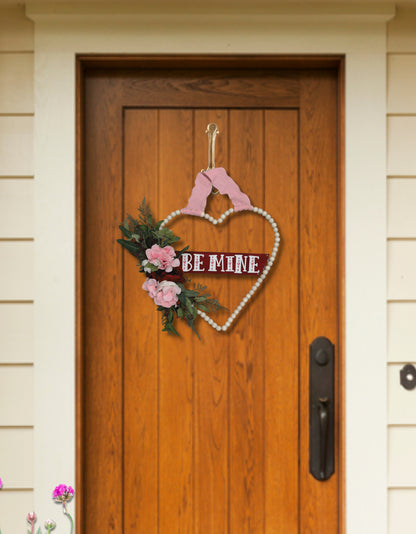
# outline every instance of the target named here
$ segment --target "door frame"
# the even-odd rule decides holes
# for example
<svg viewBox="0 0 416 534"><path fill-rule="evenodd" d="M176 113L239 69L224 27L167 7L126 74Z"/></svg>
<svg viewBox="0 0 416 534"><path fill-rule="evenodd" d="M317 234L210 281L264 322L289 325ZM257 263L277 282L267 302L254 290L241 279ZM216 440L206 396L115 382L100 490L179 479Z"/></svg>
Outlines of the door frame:
<svg viewBox="0 0 416 534"><path fill-rule="evenodd" d="M35 421L34 440L35 462L35 506L42 515L53 513L48 490L57 478L74 481L75 469L75 294L75 134L75 61L77 53L133 55L137 53L186 54L190 51L201 53L279 55L345 55L345 162L345 342L346 417L345 421L346 533L351 534L374 531L383 534L387 531L386 501L387 497L386 467L387 463L386 434L386 287L385 191L386 121L385 86L386 22L395 15L392 7L317 9L309 7L303 10L287 8L264 14L166 14L162 16L135 11L123 6L96 13L93 8L30 5L27 9L28 16L35 21L35 169L36 187L35 278ZM52 409L48 400L52 396L65 396L67 403ZM58 435L67 434L66 443L46 437L51 427ZM374 449L369 459L362 454L363 442ZM65 237L60 226L51 227L51 221L64 219ZM51 242L60 243L60 255L50 246ZM365 390L366 404L354 393ZM45 396L44 381L49 383L49 394ZM121 12L115 18L114 9Z"/></svg>
<svg viewBox="0 0 416 534"><path fill-rule="evenodd" d="M337 106L337 211L338 303L338 340L335 340L337 361L335 381L336 395L336 449L335 454L338 476L337 494L339 514L339 531L344 533L345 517L345 462L344 385L345 367L344 363L345 345L345 304L344 300L345 270L344 252L345 232L345 215L344 192L345 167L344 154L345 63L343 55L317 56L241 55L145 55L141 56L95 55L76 55L76 92L77 104L76 127L76 313L76 457L77 517L76 527L78 532L83 532L84 516L85 512L82 498L84 463L84 401L83 394L86 385L83 378L85 340L83 332L83 309L84 223L85 216L83 190L84 176L84 145L85 141L84 112L84 83L86 69L104 69L112 72L118 69L157 69L165 70L174 69L202 71L212 69L276 69L294 70L303 69L335 70L337 74L338 97Z"/></svg>

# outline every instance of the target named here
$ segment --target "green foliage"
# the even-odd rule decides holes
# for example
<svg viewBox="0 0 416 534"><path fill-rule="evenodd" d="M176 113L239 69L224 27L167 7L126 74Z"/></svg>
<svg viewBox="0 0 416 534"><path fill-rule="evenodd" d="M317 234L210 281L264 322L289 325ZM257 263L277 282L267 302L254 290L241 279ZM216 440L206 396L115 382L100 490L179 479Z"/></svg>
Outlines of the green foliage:
<svg viewBox="0 0 416 534"><path fill-rule="evenodd" d="M138 220L130 215L128 215L125 221L119 227L125 239L118 239L117 242L121 244L129 253L140 260L140 263L146 259L145 251L153 245L157 244L162 247L171 246L181 238L175 236L171 230L165 227L160 230L161 221L155 222L149 206L144 198L138 209L139 215Z"/></svg>
<svg viewBox="0 0 416 534"><path fill-rule="evenodd" d="M139 213L138 220L129 215L123 223L119 226L124 238L116 241L139 261L139 269L143 271L142 262L147 259L145 252L155 244L161 247L171 246L180 239L168 228L160 228L162 221L155 222L149 206L147 204L144 198L138 209ZM161 312L162 330L172 335L180 336L174 325L175 318L181 319L199 336L195 328L195 321L198 316L198 310L208 313L224 308L206 292L206 286L199 284L194 285L192 290L187 288L181 283L177 283L182 292L178 295L178 304L169 308L158 306L157 310ZM149 263L145 267L155 273L159 268ZM176 252L176 257L180 257L189 247L187 246Z"/></svg>

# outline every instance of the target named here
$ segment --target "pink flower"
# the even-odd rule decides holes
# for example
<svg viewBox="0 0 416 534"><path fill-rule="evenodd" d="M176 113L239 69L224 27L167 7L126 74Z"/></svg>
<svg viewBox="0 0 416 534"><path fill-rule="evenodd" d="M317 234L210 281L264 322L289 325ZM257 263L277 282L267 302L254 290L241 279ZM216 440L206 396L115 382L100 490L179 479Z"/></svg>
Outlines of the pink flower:
<svg viewBox="0 0 416 534"><path fill-rule="evenodd" d="M148 259L148 262L161 269L167 272L171 272L174 267L178 267L180 263L178 258L177 260L175 251L172 246L161 247L155 243L151 248L146 250L146 255Z"/></svg>
<svg viewBox="0 0 416 534"><path fill-rule="evenodd" d="M3 486L3 482L1 478L0 479L0 490Z"/></svg>
<svg viewBox="0 0 416 534"><path fill-rule="evenodd" d="M157 292L154 298L155 303L160 306L167 308L176 305L178 300L178 296L181 292L181 289L176 283L168 281L162 281L159 285Z"/></svg>
<svg viewBox="0 0 416 534"><path fill-rule="evenodd" d="M37 516L35 512L30 512L32 513L28 513L27 518L26 518L29 523L33 523L37 520Z"/></svg>
<svg viewBox="0 0 416 534"><path fill-rule="evenodd" d="M55 488L53 492L53 499L57 502L61 502L65 504L67 502L71 500L74 494L74 490L71 486L67 486L63 484L61 484L56 487Z"/></svg>
<svg viewBox="0 0 416 534"><path fill-rule="evenodd" d="M149 296L153 299L155 297L159 286L159 282L153 279L149 278L148 277L144 283L143 282L142 289L143 289L147 291Z"/></svg>
<svg viewBox="0 0 416 534"><path fill-rule="evenodd" d="M31 534L33 534L34 530L34 523L36 522L37 518L37 516L35 512L30 512L32 513L28 513L27 518L26 517L27 521L31 524Z"/></svg>

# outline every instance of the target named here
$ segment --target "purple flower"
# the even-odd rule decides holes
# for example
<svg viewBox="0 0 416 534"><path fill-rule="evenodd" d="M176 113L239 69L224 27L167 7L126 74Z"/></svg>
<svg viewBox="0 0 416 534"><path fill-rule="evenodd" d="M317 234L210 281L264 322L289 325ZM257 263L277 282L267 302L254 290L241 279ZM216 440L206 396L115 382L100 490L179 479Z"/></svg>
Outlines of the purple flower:
<svg viewBox="0 0 416 534"><path fill-rule="evenodd" d="M56 502L60 502L65 503L71 500L74 494L74 489L70 486L66 486L65 484L61 484L57 486L56 486L53 492L53 498Z"/></svg>

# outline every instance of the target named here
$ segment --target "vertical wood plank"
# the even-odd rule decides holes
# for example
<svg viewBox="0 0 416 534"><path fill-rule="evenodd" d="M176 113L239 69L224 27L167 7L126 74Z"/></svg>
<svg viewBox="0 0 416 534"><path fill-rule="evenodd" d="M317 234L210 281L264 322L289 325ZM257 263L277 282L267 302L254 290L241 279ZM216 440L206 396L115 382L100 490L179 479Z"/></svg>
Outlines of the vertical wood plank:
<svg viewBox="0 0 416 534"><path fill-rule="evenodd" d="M298 417L299 389L298 379L299 337L298 327L299 239L298 201L299 197L298 156L298 110L266 110L265 116L265 209L277 222L281 235L281 243L275 264L264 286L266 304L265 339L266 450L266 532L281 534L296 532L298 527L299 455L298 443L299 429ZM272 250L274 237L272 231L267 228L266 237L266 251Z"/></svg>
<svg viewBox="0 0 416 534"><path fill-rule="evenodd" d="M230 521L230 532L249 533L262 533L264 529L265 514L264 475L264 404L265 400L264 391L264 292L259 292L242 313L232 330L230 342ZM255 205L264 205L264 174L263 111L255 110L231 110L229 130L230 134L230 169L231 175ZM235 215L230 223L230 247L232 251L262 252L264 248L264 234L265 222L262 217L252 213L244 212ZM245 280L235 279L230 280L231 307L236 306L254 282L249 276Z"/></svg>
<svg viewBox="0 0 416 534"><path fill-rule="evenodd" d="M158 401L157 397L158 375L158 343L159 317L153 301L141 287L146 278L139 272L138 263L128 252L124 251L124 427L124 455L125 477L124 484L125 506L124 510L126 531L144 534L157 534L158 496L158 426ZM125 110L124 135L124 208L126 213L138 218L137 208L145 197L157 219L158 213L158 149L157 145L158 131L158 110Z"/></svg>
<svg viewBox="0 0 416 534"><path fill-rule="evenodd" d="M122 219L122 110L115 93L98 79L90 77L86 84L86 118L85 139L89 139L85 149L86 172L84 186L84 198L85 206L83 254L84 261L83 278L84 296L82 304L84 313L83 382L85 386L83 392L84 404L87 408L84 413L84 447L83 502L87 504L83 527L85 532L93 531L114 533L122 530L123 491L122 456L122 328L123 290L122 251L115 241L120 235L118 225ZM100 498L97 498L97 481L107 481L112 484L100 484Z"/></svg>
<svg viewBox="0 0 416 534"><path fill-rule="evenodd" d="M228 345L228 336L217 332L204 321L199 319L197 327L201 337L200 341L194 338L195 364L195 505L196 516L195 532L203 532L207 534L224 534L228 528ZM204 132L208 123L215 122L220 130L216 142L216 167L227 167L228 149L227 143L228 129L228 112L224 110L195 110L195 158L194 175L207 165L207 155L208 139ZM228 225L214 225L205 220L195 218L194 231L195 250L212 251L228 251ZM208 292L223 305L228 307L229 293L227 277L212 275L196 276L193 272L192 281L198 281L208 286ZM217 218L230 207L229 198L221 195L211 195L208 200L206 211ZM212 314L220 325L224 323L228 312Z"/></svg>
<svg viewBox="0 0 416 534"><path fill-rule="evenodd" d="M338 496L338 464L336 459L335 473L328 481L318 482L309 473L309 344L318 336L327 336L336 346L336 362L339 354L337 289L338 285L337 242L337 165L336 154L337 144L336 74L329 71L312 71L304 74L301 84L301 128L300 132L301 170L300 231L301 245L300 268L300 307L301 335L300 350L301 372L301 447L300 451L301 465L301 533L331 534L336 531L338 522Z"/></svg>
<svg viewBox="0 0 416 534"><path fill-rule="evenodd" d="M159 534L170 534L174 532L182 534L189 534L193 533L194 509L194 451L193 447L194 437L193 419L194 401L194 360L191 330L184 324L179 324L180 339L161 332L159 339L159 482L159 497L160 501L159 520ZM193 112L188 110L159 110L159 212L161 220L173 211L186 206L193 182ZM168 226L183 240L177 244L180 248L182 241L187 244L192 236L192 225L182 217L178 217Z"/></svg>

